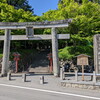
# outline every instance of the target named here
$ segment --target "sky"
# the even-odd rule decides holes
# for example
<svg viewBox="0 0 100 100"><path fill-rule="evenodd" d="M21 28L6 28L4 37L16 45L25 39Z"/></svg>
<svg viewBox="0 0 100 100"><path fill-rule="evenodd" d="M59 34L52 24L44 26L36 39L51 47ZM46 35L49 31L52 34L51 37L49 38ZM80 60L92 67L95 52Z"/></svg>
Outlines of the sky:
<svg viewBox="0 0 100 100"><path fill-rule="evenodd" d="M32 6L33 9L34 7L34 14L37 14L35 15L41 16L43 12L44 13L47 12L49 10L53 10L57 9L57 5L59 0L28 0L30 5Z"/></svg>

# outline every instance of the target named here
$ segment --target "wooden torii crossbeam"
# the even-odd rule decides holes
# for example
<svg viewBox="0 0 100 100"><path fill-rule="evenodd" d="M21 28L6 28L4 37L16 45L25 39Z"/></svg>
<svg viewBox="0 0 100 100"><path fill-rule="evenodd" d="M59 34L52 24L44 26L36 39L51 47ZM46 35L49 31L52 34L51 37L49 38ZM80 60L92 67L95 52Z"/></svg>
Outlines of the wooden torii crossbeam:
<svg viewBox="0 0 100 100"><path fill-rule="evenodd" d="M49 22L45 21L47 22L28 22L22 23L12 22L14 23L8 22L0 22L0 30L5 30L5 35L0 36L0 40L4 40L4 44L3 57L2 70L1 75L2 73L2 76L6 75L9 63L9 59L10 45L11 40L47 40L51 39L52 41L52 48L53 64L53 70L54 76L58 76L59 74L59 65L58 61L59 63L58 56L58 39L69 39L70 37L70 35L68 34L57 34L56 32L56 28L63 27L68 27L72 20L70 19L66 19L68 20L53 21ZM41 28L51 28L51 35L34 35L34 29L39 29ZM13 35L9 34L11 33L11 30L15 30L16 29L26 29L26 31L25 35Z"/></svg>

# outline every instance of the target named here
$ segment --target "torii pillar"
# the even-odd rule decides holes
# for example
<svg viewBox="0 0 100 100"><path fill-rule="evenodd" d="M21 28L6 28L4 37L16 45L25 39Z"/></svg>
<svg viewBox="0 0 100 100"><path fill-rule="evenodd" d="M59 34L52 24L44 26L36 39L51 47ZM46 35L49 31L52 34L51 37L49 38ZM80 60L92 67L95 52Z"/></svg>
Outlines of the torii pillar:
<svg viewBox="0 0 100 100"><path fill-rule="evenodd" d="M1 76L3 76L7 75L7 70L9 66L9 59L10 45L10 34L11 30L7 29L5 31L4 44L3 54L3 58L2 67Z"/></svg>
<svg viewBox="0 0 100 100"><path fill-rule="evenodd" d="M56 29L54 26L52 29L52 50L53 64L53 70L54 76L58 77L60 72L59 73L60 66L59 65L58 52L58 40L57 36Z"/></svg>

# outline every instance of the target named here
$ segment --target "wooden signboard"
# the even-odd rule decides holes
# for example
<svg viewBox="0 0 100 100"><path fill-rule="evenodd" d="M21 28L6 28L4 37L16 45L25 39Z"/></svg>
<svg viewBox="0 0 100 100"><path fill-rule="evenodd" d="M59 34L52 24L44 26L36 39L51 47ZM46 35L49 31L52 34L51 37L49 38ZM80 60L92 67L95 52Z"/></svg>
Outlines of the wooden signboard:
<svg viewBox="0 0 100 100"><path fill-rule="evenodd" d="M77 65L89 65L88 60L88 56L82 54L82 55L77 56Z"/></svg>
<svg viewBox="0 0 100 100"><path fill-rule="evenodd" d="M90 57L90 56L83 54L79 55L77 57L77 65L81 65L82 67L82 79L84 82L84 65L89 65L88 61L88 57Z"/></svg>

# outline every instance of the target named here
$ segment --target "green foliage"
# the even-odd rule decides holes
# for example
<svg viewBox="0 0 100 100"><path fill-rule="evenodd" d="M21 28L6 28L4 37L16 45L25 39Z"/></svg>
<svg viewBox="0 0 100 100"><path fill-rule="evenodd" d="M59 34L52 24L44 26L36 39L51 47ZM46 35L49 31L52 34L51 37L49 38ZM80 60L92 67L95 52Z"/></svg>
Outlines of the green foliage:
<svg viewBox="0 0 100 100"><path fill-rule="evenodd" d="M59 51L59 58L62 59L67 60L65 59L70 59L75 56L71 53L70 52L70 47L65 47L67 48L61 49Z"/></svg>
<svg viewBox="0 0 100 100"><path fill-rule="evenodd" d="M0 54L0 58L4 57L3 56L3 54Z"/></svg>
<svg viewBox="0 0 100 100"><path fill-rule="evenodd" d="M6 3L4 3L0 2L0 22L31 22L40 21L43 19L41 17L33 15L33 13L29 11L25 11L22 9L18 9L18 10L14 8L16 7L9 5ZM14 41L12 42L11 43L12 48L13 47L20 48L22 47L23 41L16 41L18 42ZM20 35L24 34L25 36L25 30L12 30L11 34L15 35L15 34L19 35L22 34ZM32 42L30 43L30 41L28 41L27 40L27 44L31 44L34 42L35 41L31 41ZM0 30L0 34L4 34L4 31ZM25 44L24 42L24 46L25 48ZM2 43L1 40L0 43ZM41 32L36 32L39 33Z"/></svg>
<svg viewBox="0 0 100 100"><path fill-rule="evenodd" d="M26 57L30 56L30 53L31 55L34 51L34 53L37 52L33 49L17 49L19 50L14 51L16 50L12 50L10 53L10 60L13 61L14 57L13 53L14 54L15 53L19 53L20 55L20 60L24 59ZM0 54L2 58L3 55L4 54Z"/></svg>
<svg viewBox="0 0 100 100"><path fill-rule="evenodd" d="M59 4L58 5L58 9L56 10L51 10L43 14L43 16L46 20L50 21L57 20L61 20L71 18L73 19L73 21L68 28L62 29L59 30L59 33L69 33L71 35L71 39L67 42L67 45L71 47L67 47L63 49L62 48L59 55L61 57L59 58L70 59L76 55L81 53L85 53L86 54L87 52L89 55L93 55L93 52L92 52L89 53L90 48L91 50L91 52L93 48L90 47L93 46L93 36L96 34L100 34L100 5L98 3L94 3L87 0L82 0L81 4L79 4L78 0L60 0ZM77 50L75 49L78 48ZM73 53L74 51L74 55ZM82 49L83 48L85 49ZM71 51L73 52L70 52Z"/></svg>
<svg viewBox="0 0 100 100"><path fill-rule="evenodd" d="M3 53L1 49L0 50L0 60L3 56Z"/></svg>
<svg viewBox="0 0 100 100"><path fill-rule="evenodd" d="M60 49L59 52L59 57L60 59L69 60L80 54L84 54L89 55L92 57L93 57L92 53L93 51L93 47L91 46L71 46L69 47L65 47L64 49Z"/></svg>
<svg viewBox="0 0 100 100"><path fill-rule="evenodd" d="M30 11L33 12L33 11L32 7L28 4L28 0L0 0L0 2L9 4L10 5L14 6L15 9L22 9L26 11Z"/></svg>
<svg viewBox="0 0 100 100"><path fill-rule="evenodd" d="M59 57L65 59L70 59L75 56L82 53L83 54L93 55L93 36L96 34L100 34L100 5L97 3L96 3L99 0L94 0L92 2L88 0L82 0L82 2L79 1L81 0L60 0L60 1L58 5L58 9L56 10L50 10L47 12L42 15L44 16L37 16L33 15L33 13L24 9L21 4L22 2L26 2L26 6L28 4L27 0L23 0L17 1L19 0L13 0L13 2L8 2L10 3L17 2L17 4L18 8L12 4L10 5L7 4L6 0L0 0L0 22L24 22L41 21L51 21L62 20L70 18L74 19L72 20L74 21L70 24L68 28L61 28L57 29L58 34L61 33L66 33L71 35L71 39L68 42L64 41L60 41L60 45L64 44L70 46L60 50L59 53ZM48 29L41 29L39 30L35 30L35 33L38 34L50 34L52 30ZM17 30L12 31L12 34L24 34L25 32L25 30ZM11 45L13 45L19 48L20 47L24 44L22 43L14 41L16 42ZM30 44L32 44L33 41L28 41L27 45ZM0 31L0 34L3 34L4 32L5 31ZM10 1L12 0L7 0ZM36 43L38 42L37 40ZM12 5L14 6L11 6ZM19 5L21 6L18 6ZM20 9L21 8L23 9Z"/></svg>
<svg viewBox="0 0 100 100"><path fill-rule="evenodd" d="M0 22L24 22L37 21L35 20L39 18L37 16L33 16L31 12L27 11L22 10L24 9L20 9L18 10L14 9L14 7L9 5L5 3L1 3L0 1Z"/></svg>

